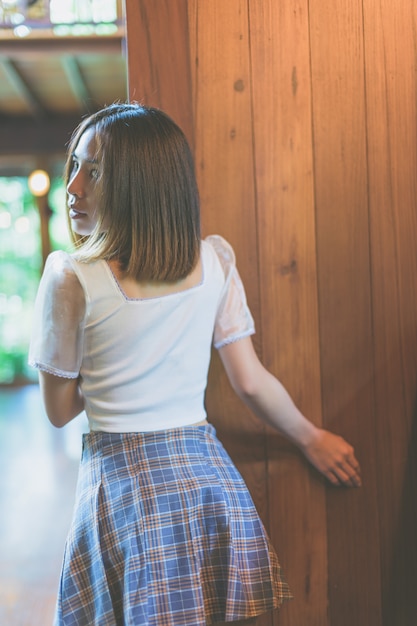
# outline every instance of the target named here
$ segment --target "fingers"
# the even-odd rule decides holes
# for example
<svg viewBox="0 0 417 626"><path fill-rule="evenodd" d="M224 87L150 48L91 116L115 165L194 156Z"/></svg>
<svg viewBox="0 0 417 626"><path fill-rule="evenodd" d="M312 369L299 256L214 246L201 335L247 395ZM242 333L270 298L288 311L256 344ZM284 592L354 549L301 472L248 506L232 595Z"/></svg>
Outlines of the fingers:
<svg viewBox="0 0 417 626"><path fill-rule="evenodd" d="M356 458L353 447L341 437L323 429L320 429L316 438L304 450L304 452L311 463L335 486L358 487L362 485L360 466Z"/></svg>
<svg viewBox="0 0 417 626"><path fill-rule="evenodd" d="M331 470L328 477L332 484L350 487L360 487L362 483L361 476L360 466L354 455L353 448L352 451L341 460L339 460Z"/></svg>
<svg viewBox="0 0 417 626"><path fill-rule="evenodd" d="M351 487L360 487L362 483L360 474L356 471L343 467L337 467L332 470L331 475L332 478L329 478L333 484L342 486Z"/></svg>
<svg viewBox="0 0 417 626"><path fill-rule="evenodd" d="M356 458L353 447L341 437L322 429L318 446L315 448L314 453L316 467L321 471L332 484L336 486L359 487L362 483L360 466Z"/></svg>

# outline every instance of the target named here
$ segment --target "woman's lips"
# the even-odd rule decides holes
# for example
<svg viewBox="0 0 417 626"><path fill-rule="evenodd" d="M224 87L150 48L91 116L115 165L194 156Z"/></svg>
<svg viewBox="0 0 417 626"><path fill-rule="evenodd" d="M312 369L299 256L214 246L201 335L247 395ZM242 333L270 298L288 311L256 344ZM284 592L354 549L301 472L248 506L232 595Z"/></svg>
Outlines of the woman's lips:
<svg viewBox="0 0 417 626"><path fill-rule="evenodd" d="M83 213L77 210L72 207L70 207L69 211L69 215L71 219L79 219L85 216L85 213Z"/></svg>

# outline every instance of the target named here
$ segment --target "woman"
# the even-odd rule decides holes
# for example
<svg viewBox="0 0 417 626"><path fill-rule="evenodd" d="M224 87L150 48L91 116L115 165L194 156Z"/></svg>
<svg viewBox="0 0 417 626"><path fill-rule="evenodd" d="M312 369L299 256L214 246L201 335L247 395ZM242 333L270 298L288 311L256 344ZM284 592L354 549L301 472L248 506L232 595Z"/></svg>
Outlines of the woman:
<svg viewBox="0 0 417 626"><path fill-rule="evenodd" d="M113 626L120 624L170 626L255 623L256 616L279 607L291 594L243 481L207 421L204 398L212 344L218 350L233 389L252 410L298 446L312 464L335 485L360 486L360 469L351 446L338 436L314 426L300 413L279 381L262 366L252 346L253 323L231 246L219 235L200 240L199 202L191 152L182 131L161 111L136 104L114 104L83 120L72 137L66 171L70 227L76 244L76 253L53 252L48 259L37 297L30 363L39 369L41 392L49 420L57 427L64 426L85 408L91 430L84 438L74 517L66 545L55 624Z"/></svg>

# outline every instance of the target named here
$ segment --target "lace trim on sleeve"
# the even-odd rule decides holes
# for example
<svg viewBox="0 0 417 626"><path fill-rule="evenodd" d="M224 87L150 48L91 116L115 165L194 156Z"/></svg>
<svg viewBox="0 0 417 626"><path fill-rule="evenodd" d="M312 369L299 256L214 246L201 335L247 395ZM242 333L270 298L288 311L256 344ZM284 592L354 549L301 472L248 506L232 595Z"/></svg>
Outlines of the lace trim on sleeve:
<svg viewBox="0 0 417 626"><path fill-rule="evenodd" d="M32 367L36 369L56 376L62 378L71 379L75 379L79 377L79 373L75 373L65 372L38 362L33 361L29 359L28 364Z"/></svg>
<svg viewBox="0 0 417 626"><path fill-rule="evenodd" d="M252 335L255 333L255 329L253 327L252 329L248 329L247 331L241 333L227 338L217 343L213 344L216 349L219 349L225 346L247 337Z"/></svg>
<svg viewBox="0 0 417 626"><path fill-rule="evenodd" d="M218 349L227 344L251 335L255 333L254 321L247 304L246 296L243 284L236 266L235 255L232 246L224 239L218 235L212 235L205 240L212 245L218 257L224 273L225 278L225 282L221 296L216 318L213 341L214 348Z"/></svg>

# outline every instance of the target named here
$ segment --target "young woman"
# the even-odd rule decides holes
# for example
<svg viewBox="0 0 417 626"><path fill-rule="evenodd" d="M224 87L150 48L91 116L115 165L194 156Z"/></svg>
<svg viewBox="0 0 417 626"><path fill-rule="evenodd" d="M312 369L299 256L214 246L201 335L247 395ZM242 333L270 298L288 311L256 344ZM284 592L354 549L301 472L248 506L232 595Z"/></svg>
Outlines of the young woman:
<svg viewBox="0 0 417 626"><path fill-rule="evenodd" d="M161 111L136 104L114 104L83 120L71 139L66 173L70 224L76 246L74 254L57 251L49 256L38 292L29 362L38 369L43 400L51 423L61 428L85 409L91 430L84 437L74 516L65 551L56 617L56 625L109 626L128 625L180 626L231 623L253 623L257 616L278 607L291 594L245 484L207 421L204 400L212 344L218 351L234 390L252 410L298 446L313 465L335 485L360 486L360 469L351 446L338 436L314 426L300 413L279 381L262 366L252 346L253 323L231 246L219 235L200 241L199 204L191 152L182 131Z"/></svg>

